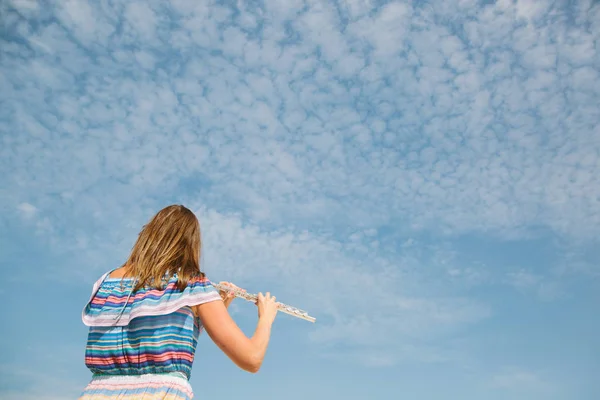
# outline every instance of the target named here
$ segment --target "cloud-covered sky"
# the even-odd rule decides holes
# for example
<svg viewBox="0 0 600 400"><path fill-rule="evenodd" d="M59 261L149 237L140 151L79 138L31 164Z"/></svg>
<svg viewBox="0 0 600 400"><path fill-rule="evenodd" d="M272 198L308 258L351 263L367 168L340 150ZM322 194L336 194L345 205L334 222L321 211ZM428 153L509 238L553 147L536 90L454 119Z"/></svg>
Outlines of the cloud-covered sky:
<svg viewBox="0 0 600 400"><path fill-rule="evenodd" d="M232 395L268 398L426 399L593 399L599 391L600 343L597 313L600 270L600 4L595 1L498 0L398 1L278 1L249 2L76 0L62 1L7 0L0 3L0 266L5 277L0 286L2 306L0 398L74 398L90 377L83 363L86 330L79 319L93 282L106 270L119 266L126 258L140 228L160 207L182 202L196 212L203 228L203 267L212 280L229 280L254 292L271 290L284 302L306 310L318 319L315 325L283 315L278 317L269 354L259 376L240 373L205 336L200 342L192 382L198 397L222 395L220 384ZM253 306L242 301L232 309L242 328L251 335L255 318Z"/></svg>

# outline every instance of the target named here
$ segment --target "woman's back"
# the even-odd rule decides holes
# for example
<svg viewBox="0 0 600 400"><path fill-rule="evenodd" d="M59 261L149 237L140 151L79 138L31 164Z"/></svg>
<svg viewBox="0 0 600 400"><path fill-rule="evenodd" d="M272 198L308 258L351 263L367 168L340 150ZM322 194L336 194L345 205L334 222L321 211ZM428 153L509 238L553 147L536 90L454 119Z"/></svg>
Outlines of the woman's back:
<svg viewBox="0 0 600 400"><path fill-rule="evenodd" d="M177 396L173 398L191 398L191 390L186 383L190 379L198 337L202 329L201 320L194 314L193 307L211 301L221 300L219 293L206 278L191 278L183 292L177 288L177 275L166 281L164 290L143 288L132 294L134 280L130 278L111 278L107 273L96 282L91 298L83 311L82 320L90 327L85 355L86 365L100 384L83 393L82 397L101 394L107 396L122 395L134 386L147 387L149 382L141 382L144 375L159 374L167 379L162 383L154 381L152 391L164 392L180 391L184 397ZM120 385L107 377L126 376ZM186 382L177 382L176 377L184 378Z"/></svg>
<svg viewBox="0 0 600 400"><path fill-rule="evenodd" d="M167 281L164 290L142 288L131 295L134 280L130 278L101 278L96 290L83 312L83 322L90 327L86 351L86 366L95 374L113 375L117 374L138 375L152 373L169 373L182 372L189 380L198 337L202 328L201 323L192 310L192 306L211 301L221 300L219 293L206 278L194 278L189 281L187 286L181 293L176 286L177 275Z"/></svg>

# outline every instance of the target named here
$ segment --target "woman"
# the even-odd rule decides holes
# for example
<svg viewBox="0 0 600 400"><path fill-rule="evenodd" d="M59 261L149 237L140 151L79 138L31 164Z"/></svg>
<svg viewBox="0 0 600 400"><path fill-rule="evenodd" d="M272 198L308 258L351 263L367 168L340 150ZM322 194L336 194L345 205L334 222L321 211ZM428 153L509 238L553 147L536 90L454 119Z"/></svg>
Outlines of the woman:
<svg viewBox="0 0 600 400"><path fill-rule="evenodd" d="M90 300L83 311L82 320L89 328L85 359L86 365L93 373L93 378L81 394L80 399L193 399L193 393L189 380L199 334L203 328L221 350L237 365L248 372L255 373L260 369L270 338L271 327L277 313L276 299L268 293L258 295L258 323L252 338L246 337L229 315L227 308L233 299L232 295L219 292L199 269L201 242L199 222L191 210L179 205L172 205L158 212L142 230L127 261L121 267L106 273L95 283Z"/></svg>

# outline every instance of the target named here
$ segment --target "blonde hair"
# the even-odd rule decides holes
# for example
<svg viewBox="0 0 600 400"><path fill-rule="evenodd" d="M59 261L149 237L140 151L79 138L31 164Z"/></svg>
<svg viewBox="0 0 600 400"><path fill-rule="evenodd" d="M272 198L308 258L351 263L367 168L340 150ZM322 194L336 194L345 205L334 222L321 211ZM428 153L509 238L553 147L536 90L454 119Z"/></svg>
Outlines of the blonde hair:
<svg viewBox="0 0 600 400"><path fill-rule="evenodd" d="M194 213L182 205L171 205L160 210L142 229L128 259L123 265L128 275L136 279L136 284L133 289L135 291L143 287L163 288L165 277L169 278L176 274L178 279L177 286L179 290L183 290L191 278L199 276L204 279L204 275L200 270L201 235L199 222Z"/></svg>

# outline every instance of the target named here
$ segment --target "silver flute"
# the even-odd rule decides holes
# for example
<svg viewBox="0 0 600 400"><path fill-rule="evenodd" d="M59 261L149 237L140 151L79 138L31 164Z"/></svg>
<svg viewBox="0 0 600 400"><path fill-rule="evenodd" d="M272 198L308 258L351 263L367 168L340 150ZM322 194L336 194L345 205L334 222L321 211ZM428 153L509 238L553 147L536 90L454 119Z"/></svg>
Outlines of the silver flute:
<svg viewBox="0 0 600 400"><path fill-rule="evenodd" d="M317 320L313 317L309 316L307 312L291 306L278 302L278 311L291 315L298 318L306 320L313 323ZM219 284L213 283L214 287L221 291L232 292L234 293L235 297L241 298L250 302L256 303L258 299L258 295L248 293L242 290Z"/></svg>

